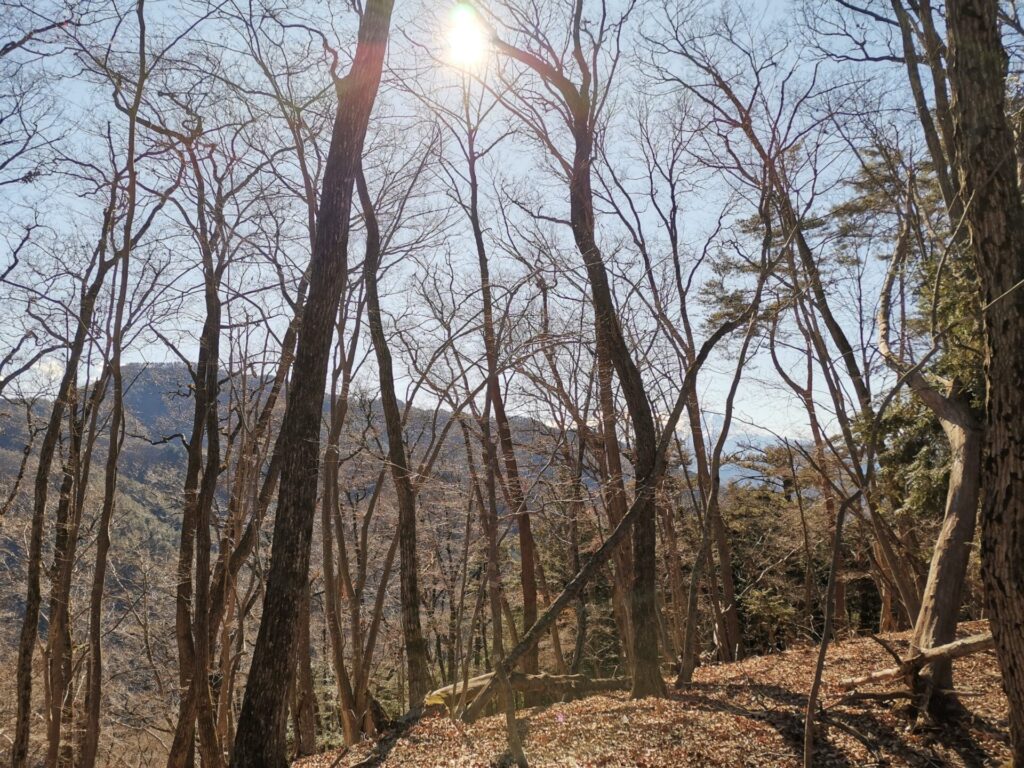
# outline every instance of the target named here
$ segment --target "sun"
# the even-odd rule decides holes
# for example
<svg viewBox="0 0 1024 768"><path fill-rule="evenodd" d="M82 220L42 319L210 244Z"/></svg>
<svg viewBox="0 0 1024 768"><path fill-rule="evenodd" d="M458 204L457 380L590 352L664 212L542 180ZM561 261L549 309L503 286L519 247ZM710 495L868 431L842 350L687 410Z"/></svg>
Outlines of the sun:
<svg viewBox="0 0 1024 768"><path fill-rule="evenodd" d="M448 19L447 34L448 50L447 59L451 65L464 70L475 70L484 64L490 49L490 35L485 25L474 8L467 3L459 3L451 11Z"/></svg>

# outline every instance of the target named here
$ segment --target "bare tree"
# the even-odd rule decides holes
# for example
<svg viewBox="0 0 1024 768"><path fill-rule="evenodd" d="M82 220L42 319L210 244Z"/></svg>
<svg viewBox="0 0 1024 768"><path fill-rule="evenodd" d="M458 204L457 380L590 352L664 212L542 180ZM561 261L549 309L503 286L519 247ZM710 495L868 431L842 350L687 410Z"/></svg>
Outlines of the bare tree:
<svg viewBox="0 0 1024 768"><path fill-rule="evenodd" d="M293 370L293 379L281 428L283 462L271 560L258 639L256 643L231 760L232 766L285 764L285 697L279 695L292 675L291 661L298 596L303 591L308 571L319 462L319 434L330 344L338 303L345 281L353 186L376 93L388 37L392 6L389 0L368 3L360 22L359 41L349 75L336 81L338 105L317 216L316 239L310 263L310 291L303 311Z"/></svg>

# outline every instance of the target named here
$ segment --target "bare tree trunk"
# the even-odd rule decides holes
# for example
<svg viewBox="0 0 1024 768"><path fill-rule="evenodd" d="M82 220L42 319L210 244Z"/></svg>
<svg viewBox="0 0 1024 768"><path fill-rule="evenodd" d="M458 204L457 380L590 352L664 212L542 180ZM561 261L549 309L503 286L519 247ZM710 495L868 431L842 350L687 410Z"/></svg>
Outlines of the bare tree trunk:
<svg viewBox="0 0 1024 768"><path fill-rule="evenodd" d="M982 435L967 412L968 421L961 425L942 423L951 448L950 471L944 520L935 547L922 597L921 610L916 620L912 641L912 649L922 650L948 644L954 640L962 602L963 588L975 530L980 492ZM935 689L952 689L952 664L944 660L923 671L923 675Z"/></svg>
<svg viewBox="0 0 1024 768"><path fill-rule="evenodd" d="M975 531L980 492L982 436L966 396L956 391L944 395L929 383L921 372L904 364L891 349L889 338L891 294L895 277L905 261L908 230L904 229L900 234L893 259L882 288L877 318L880 349L888 364L905 380L916 395L935 415L943 429L950 448L950 463L944 521L936 542L918 613L914 620L912 649L919 650L947 644L954 639L961 603L962 590ZM927 690L952 688L952 665L948 659L926 669L921 681Z"/></svg>
<svg viewBox="0 0 1024 768"><path fill-rule="evenodd" d="M735 398L747 360L747 354L757 328L756 315L760 300L760 286L751 308L752 314L741 347L732 381L726 399L724 416L720 433L715 445L708 468L710 482L703 519L701 541L691 575L687 603L687 622L684 634L680 670L675 685L679 687L691 682L697 655L696 629L697 619L697 593L702 570L710 559L710 536L716 521L720 523L719 504L722 456L731 426ZM728 633L722 642L734 642L739 646L739 637L730 638ZM765 239L765 256L770 242L770 234ZM728 632L733 631L733 627L727 623ZM738 620L734 631L739 631ZM727 656L734 652L729 650Z"/></svg>
<svg viewBox="0 0 1024 768"><path fill-rule="evenodd" d="M168 758L168 768L182 764L193 748L197 717L203 759L215 767L222 762L216 732L209 683L210 640L209 635L210 579L210 518L220 467L218 382L222 304L219 294L221 270L214 263L209 238L204 236L200 240L203 260L205 317L196 364L193 422L190 436L184 490L184 509L177 567L176 610L176 635L179 658L179 681L181 692L177 727ZM200 172L197 167L196 176L200 199L204 196ZM194 168L196 158L190 148Z"/></svg>
<svg viewBox="0 0 1024 768"><path fill-rule="evenodd" d="M657 440L653 417L641 374L629 352L615 308L602 255L595 239L591 170L593 138L588 98L584 97L574 116L575 151L570 186L570 217L575 241L585 264L590 283L599 345L606 345L609 358L617 373L633 426L634 438L634 468L636 488L637 522L632 531L632 559L633 575L630 599L633 647L631 696L636 698L667 695L660 669L655 598L656 580L656 527L654 489L658 483L654 472L656 460Z"/></svg>
<svg viewBox="0 0 1024 768"><path fill-rule="evenodd" d="M40 580L42 568L42 547L51 469L65 410L72 399L84 346L91 327L96 301L109 271L117 261L117 255L106 257L107 241L113 214L113 201L104 214L104 221L94 254L95 273L80 300L75 334L69 346L64 371L41 443L35 476L33 506L27 564L27 584L24 616L20 637L16 671L17 715L11 749L11 768L25 768L28 756L28 744L31 721L32 661L37 637L41 599ZM116 196L116 188L112 184L111 197Z"/></svg>
<svg viewBox="0 0 1024 768"><path fill-rule="evenodd" d="M633 427L636 525L632 527L633 568L631 594L633 697L664 696L666 692L660 669L655 593L656 587L656 527L654 490L658 483L655 471L658 437L644 382L626 341L612 294L603 255L596 241L592 173L598 105L591 94L592 77L582 45L580 5L573 18L574 57L581 70L582 86L577 86L561 71L534 55L496 39L494 43L499 52L517 60L532 69L558 92L567 112L574 144L572 162L567 164L570 220L575 244L585 266L590 285L598 347L605 348L618 377Z"/></svg>
<svg viewBox="0 0 1024 768"><path fill-rule="evenodd" d="M814 768L814 722L821 683L831 633L835 607L834 598L841 560L842 535L847 506L853 503L857 496L853 496L843 501L837 512L833 534L831 564L825 602L825 614L824 627L813 678L805 710L803 753L803 768Z"/></svg>
<svg viewBox="0 0 1024 768"><path fill-rule="evenodd" d="M71 534L72 522L68 519L73 513L74 477L78 470L73 466L80 461L80 449L75 445L79 440L76 427L77 418L73 416L71 447L65 467L57 513L47 646L45 653L48 675L47 688L48 710L46 767L51 768L59 765L62 731L70 705L69 686L71 670L71 643L69 614L71 565L74 545Z"/></svg>
<svg viewBox="0 0 1024 768"><path fill-rule="evenodd" d="M488 587L492 624L493 659L495 667L494 679L498 685L498 692L505 717L507 743L511 760L521 768L527 768L528 764L522 745L516 720L516 698L509 682L509 670L515 660L506 661L504 646L502 616L503 599L501 585L497 526L498 526L496 487L498 468L497 452L490 428L490 396L488 392L484 410L480 420L483 436L485 455L485 483L487 491L487 500L483 512L487 550Z"/></svg>
<svg viewBox="0 0 1024 768"><path fill-rule="evenodd" d="M467 125L466 154L470 197L468 214L473 232L479 267L483 316L483 331L487 369L487 387L493 410L501 451L505 466L506 487L516 516L520 548L520 560L524 631L537 620L537 607L536 551L512 437L499 380L497 339L495 326L488 257L479 215L479 184L477 172L476 128ZM523 672L532 673L538 672L538 650L534 648L523 657Z"/></svg>
<svg viewBox="0 0 1024 768"><path fill-rule="evenodd" d="M105 397L110 367L105 364L99 378L92 384L92 393L80 409L72 405L69 415L69 447L58 504L50 603L49 627L46 652L48 677L49 719L47 733L46 766L71 765L74 756L72 738L62 743L63 729L74 721L72 680L71 590L81 519L89 480L100 405Z"/></svg>
<svg viewBox="0 0 1024 768"><path fill-rule="evenodd" d="M121 267L120 283L114 313L113 336L111 346L110 375L112 386L112 401L102 504L96 538L96 554L90 598L88 641L89 645L85 705L85 726L78 763L83 768L93 768L96 763L101 725L100 708L102 685L102 609L108 553L110 546L110 526L115 504L119 460L124 438L124 405L121 363L122 339L129 281L128 262L131 232L131 215L126 224Z"/></svg>
<svg viewBox="0 0 1024 768"><path fill-rule="evenodd" d="M331 654L338 688L339 712L344 740L347 746L358 743L360 736L360 728L355 716L356 704L346 666L344 652L344 637L341 625L340 588L340 579L336 576L333 551L334 539L333 525L338 489L338 441L342 421L336 407L332 405L331 426L324 462L324 492L321 504L322 524L325 616L329 632ZM338 546L344 547L343 540Z"/></svg>
<svg viewBox="0 0 1024 768"><path fill-rule="evenodd" d="M293 707L295 714L295 753L300 757L314 754L316 750L316 702L313 686L313 680L311 664L310 619L310 603L309 584L302 595L299 619L297 623L296 660L297 668L294 679L294 690Z"/></svg>
<svg viewBox="0 0 1024 768"><path fill-rule="evenodd" d="M596 353L597 376L604 472L603 495L610 525L614 528L626 514L628 503L624 481L621 453L616 422L617 417L612 386L613 369L604 344L598 343ZM613 614L618 632L623 644L627 665L632 665L634 638L632 628L629 586L633 577L632 550L625 544L613 551Z"/></svg>
<svg viewBox="0 0 1024 768"><path fill-rule="evenodd" d="M1016 176L1013 135L1006 118L1005 88L1007 60L997 23L997 0L952 0L947 5L949 60L956 159L976 267L984 291L987 383L985 454L983 463L982 568L995 643L1010 707L1009 721L1015 763L1024 764L1024 632L1024 515L1024 402L1020 383L1024 380L1024 295L1019 282L1024 274L1024 209Z"/></svg>
<svg viewBox="0 0 1024 768"><path fill-rule="evenodd" d="M310 293L304 308L289 394L281 431L283 461L278 507L262 616L237 730L232 760L234 768L253 766L283 768L286 764L286 700L297 613L296 597L307 580L318 475L320 426L334 320L345 283L353 188L372 108L376 98L391 19L392 0L368 0L359 25L359 40L349 74L336 83L338 102L330 149L327 158L310 270Z"/></svg>
<svg viewBox="0 0 1024 768"><path fill-rule="evenodd" d="M82 471L83 455L83 423L89 406L83 404L81 412L73 406L69 415L69 447L58 502L51 583L49 626L45 656L47 662L48 682L47 687L48 709L46 765L50 767L66 761L61 754L62 729L71 719L72 696L70 692L72 656L70 616L71 583L81 515L81 506L76 497L86 474ZM94 390L96 397L101 397L98 381Z"/></svg>
<svg viewBox="0 0 1024 768"><path fill-rule="evenodd" d="M643 511L654 503L652 487L641 487L637 492L650 495L649 499L636 498L619 524L612 530L598 549L593 552L563 590L500 663L506 678L513 666L530 645L535 644L568 605L578 599L584 588L609 558L616 547L624 540ZM725 322L705 341L686 373L676 402L666 421L655 455L655 469L659 475L664 471L667 451L672 442L672 436L687 399L695 384L697 374L718 342L749 318L752 308L736 319ZM471 721L478 717L494 692L492 683L477 697L463 715L464 720Z"/></svg>
<svg viewBox="0 0 1024 768"><path fill-rule="evenodd" d="M421 630L418 580L416 518L416 498L411 478L402 420L396 395L392 360L384 331L377 285L377 275L381 258L381 238L376 215L361 168L357 173L358 192L366 228L366 253L363 272L367 301L368 324L378 365L380 393L388 440L388 458L399 510L400 583L402 622L408 678L408 707L411 712L420 712L424 697L430 690L430 675L426 641Z"/></svg>

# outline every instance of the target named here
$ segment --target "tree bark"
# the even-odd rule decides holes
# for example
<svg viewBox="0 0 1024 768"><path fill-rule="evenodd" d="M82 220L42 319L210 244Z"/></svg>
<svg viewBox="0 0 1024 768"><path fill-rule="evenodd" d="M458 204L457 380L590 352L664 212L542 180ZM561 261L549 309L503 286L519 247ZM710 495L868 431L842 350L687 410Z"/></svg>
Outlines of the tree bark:
<svg viewBox="0 0 1024 768"><path fill-rule="evenodd" d="M294 679L293 709L295 714L295 755L301 757L314 754L316 750L316 700L313 688L313 677L311 665L310 612L310 602L309 585L307 584L301 599L301 608L297 627L296 658L297 668Z"/></svg>
<svg viewBox="0 0 1024 768"><path fill-rule="evenodd" d="M1009 721L1015 762L1024 764L1024 618L1024 389L1024 294L1019 285L1024 273L1024 212L1016 172L1014 138L1006 116L1005 90L1007 59L999 33L996 0L951 0L947 5L949 60L956 163L976 268L983 289L987 389L985 451L982 482L985 493L982 511L982 572L995 642L1010 707Z"/></svg>
<svg viewBox="0 0 1024 768"><path fill-rule="evenodd" d="M358 43L349 74L336 83L338 102L324 177L310 269L310 292L302 316L292 380L281 430L283 460L278 507L262 616L236 734L232 767L286 766L286 700L298 609L296 597L307 580L319 465L320 423L335 316L345 283L353 189L372 108L376 98L391 21L393 0L368 0L360 22Z"/></svg>
<svg viewBox="0 0 1024 768"><path fill-rule="evenodd" d="M990 650L996 645L992 633L986 633L968 637L943 645L914 652L907 658L901 661L899 666L878 670L856 678L845 679L839 682L837 687L842 690L848 690L915 674L923 667L930 664L951 663L954 659L975 653Z"/></svg>
<svg viewBox="0 0 1024 768"><path fill-rule="evenodd" d="M470 126L466 141L466 152L470 199L468 213L473 232L479 267L483 316L483 331L487 369L487 387L493 409L500 447L505 467L506 486L516 517L520 548L521 585L523 604L523 630L533 625L537 617L537 596L536 553L530 517L528 513L508 418L500 385L497 340L487 251L480 222L479 205L479 185L477 173L476 129ZM533 648L523 657L523 672L535 674L538 670L538 648Z"/></svg>
<svg viewBox="0 0 1024 768"><path fill-rule="evenodd" d="M931 384L920 370L906 366L891 349L889 339L891 293L896 274L903 266L906 250L908 230L903 228L898 239L894 256L882 288L877 319L880 351L890 367L905 380L916 395L937 418L943 430L950 448L950 463L944 519L934 550L918 613L915 619L912 646L916 651L947 644L954 639L961 601L962 590L975 531L980 488L982 436L966 395L954 391L945 396ZM929 688L952 689L952 664L946 659L930 667L922 677Z"/></svg>

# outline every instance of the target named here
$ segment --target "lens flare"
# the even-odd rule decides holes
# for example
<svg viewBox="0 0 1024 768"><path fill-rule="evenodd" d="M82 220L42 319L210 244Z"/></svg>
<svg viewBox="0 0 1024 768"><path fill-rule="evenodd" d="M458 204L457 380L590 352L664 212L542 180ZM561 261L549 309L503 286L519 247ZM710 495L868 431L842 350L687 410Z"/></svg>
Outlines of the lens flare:
<svg viewBox="0 0 1024 768"><path fill-rule="evenodd" d="M449 16L447 33L448 51L448 62L459 69L472 70L477 69L485 62L490 47L488 30L473 7L464 3L459 3L454 7Z"/></svg>

